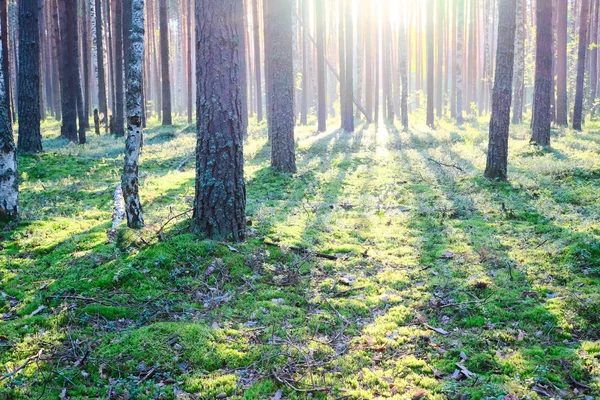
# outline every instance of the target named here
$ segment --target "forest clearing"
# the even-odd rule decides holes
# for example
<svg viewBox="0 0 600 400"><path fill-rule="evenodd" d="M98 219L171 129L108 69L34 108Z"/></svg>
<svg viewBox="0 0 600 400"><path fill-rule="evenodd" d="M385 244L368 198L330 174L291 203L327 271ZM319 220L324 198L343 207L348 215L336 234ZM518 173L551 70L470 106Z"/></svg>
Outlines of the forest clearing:
<svg viewBox="0 0 600 400"><path fill-rule="evenodd" d="M600 0L0 0L0 399L114 400L153 399L341 400L376 399L485 400L600 399L600 35Z"/></svg>

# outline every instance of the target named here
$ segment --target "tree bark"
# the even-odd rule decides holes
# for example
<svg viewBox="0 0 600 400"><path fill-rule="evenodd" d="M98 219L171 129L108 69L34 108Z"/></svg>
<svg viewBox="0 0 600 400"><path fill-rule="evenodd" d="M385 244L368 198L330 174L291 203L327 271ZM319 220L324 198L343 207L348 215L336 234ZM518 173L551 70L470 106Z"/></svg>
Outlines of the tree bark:
<svg viewBox="0 0 600 400"><path fill-rule="evenodd" d="M260 33L259 6L259 0L251 0L252 4L253 19L254 55L254 62L256 86L255 91L256 89L257 121L259 124L263 118L262 91L261 72L262 65L261 60Z"/></svg>
<svg viewBox="0 0 600 400"><path fill-rule="evenodd" d="M308 125L308 111L309 113L308 98L309 79L308 70L308 58L309 54L308 49L308 37L307 33L308 26L303 24L302 29L304 33L302 36L302 90L301 105L300 116L301 114L300 123L302 125ZM309 21L308 8L308 0L302 0L301 4L301 8L303 21ZM267 1L269 0L262 0Z"/></svg>
<svg viewBox="0 0 600 400"><path fill-rule="evenodd" d="M159 21L161 64L162 86L162 126L172 125L171 89L170 81L169 60L169 30L168 21L169 21L167 0L159 0Z"/></svg>
<svg viewBox="0 0 600 400"><path fill-rule="evenodd" d="M552 2L547 0L537 0L536 7L536 61L532 123L532 135L531 142L536 143L542 146L550 146L550 141L551 126L550 111L552 88L552 43L553 39L552 30Z"/></svg>
<svg viewBox="0 0 600 400"><path fill-rule="evenodd" d="M19 112L18 116L19 124L18 149L24 153L37 153L42 152L42 146L40 124L40 81L39 77L40 65L39 26L38 22L39 14L38 0L21 0L18 7L18 16L19 48L18 57L19 61L18 78L18 89L17 97Z"/></svg>
<svg viewBox="0 0 600 400"><path fill-rule="evenodd" d="M582 130L583 116L583 100L584 90L585 68L585 63L587 47L587 35L589 12L589 0L581 0L580 28L579 35L579 42L577 67L576 90L573 117L573 128L580 131Z"/></svg>
<svg viewBox="0 0 600 400"><path fill-rule="evenodd" d="M445 5L445 0L438 0L436 13L437 21L436 30L437 28L437 58L436 63L437 71L436 73L437 81L435 85L436 89L436 97L435 95L436 103L436 114L438 118L442 118L443 102L443 82L442 78L444 73L443 69L444 51L444 27Z"/></svg>
<svg viewBox="0 0 600 400"><path fill-rule="evenodd" d="M568 22L568 0L558 0L558 19L557 28L558 32L557 45L558 45L557 52L557 124L560 126L568 126L568 111L567 88L567 62Z"/></svg>
<svg viewBox="0 0 600 400"><path fill-rule="evenodd" d="M515 26L516 2L521 0L500 0L499 9L499 19L495 79L492 96L492 111L489 129L489 140L487 162L485 173L485 177L503 180L507 179L508 149L511 99L512 95L515 42Z"/></svg>
<svg viewBox="0 0 600 400"><path fill-rule="evenodd" d="M327 130L326 123L327 114L326 103L326 89L325 62L325 20L324 16L325 10L323 0L316 0L316 14L317 36L317 63L318 85L318 131L323 132Z"/></svg>
<svg viewBox="0 0 600 400"><path fill-rule="evenodd" d="M123 55L124 51L123 30L123 0L116 0L114 17L115 15L114 30L115 36L114 57L115 63L114 67L115 79L115 96L114 127L114 132L116 136L124 136L124 94L123 71Z"/></svg>
<svg viewBox="0 0 600 400"><path fill-rule="evenodd" d="M8 93L5 87L3 68L0 71L0 171L0 223L5 223L15 221L18 216L18 180L17 159L12 127L10 112L10 104L6 99ZM4 55L0 54L3 62L4 60Z"/></svg>
<svg viewBox="0 0 600 400"><path fill-rule="evenodd" d="M83 93L83 118L84 128L89 128L90 94L90 82L89 53L89 37L88 4L87 0L81 0L82 18L82 33L81 37L82 47L82 63Z"/></svg>
<svg viewBox="0 0 600 400"><path fill-rule="evenodd" d="M98 107L101 118L103 118L106 125L108 121L107 99L106 76L104 63L103 26L102 9L101 4L102 4L101 0L95 0L95 25L96 35L95 39L96 45L97 67L98 94L99 102Z"/></svg>
<svg viewBox="0 0 600 400"><path fill-rule="evenodd" d="M267 53L270 67L269 71L272 88L269 118L269 133L272 142L271 159L271 166L275 171L296 173L294 132L293 93L294 80L293 75L292 44L292 0L268 0L268 30L265 34L269 36L269 47Z"/></svg>
<svg viewBox="0 0 600 400"><path fill-rule="evenodd" d="M513 84L514 82L513 110L512 123L517 124L522 122L523 114L523 102L525 70L525 56L524 43L525 39L524 24L524 15L523 2L518 0L516 4L516 23L515 42L514 75Z"/></svg>
<svg viewBox="0 0 600 400"><path fill-rule="evenodd" d="M0 0L0 29L2 53L2 69L5 92L5 100L8 106L9 114L9 118L11 118L11 112L10 114L11 104L10 77L9 62L8 30L8 15L7 0Z"/></svg>
<svg viewBox="0 0 600 400"><path fill-rule="evenodd" d="M354 132L354 113L353 109L354 87L353 70L354 72L353 53L353 18L352 7L346 6L344 11L345 16L345 71L344 106L344 111L342 114L342 127L346 132Z"/></svg>
<svg viewBox="0 0 600 400"><path fill-rule="evenodd" d="M143 212L139 195L139 180L138 176L139 164L139 159L143 134L142 125L143 104L142 99L142 93L144 49L144 0L133 0L131 17L132 16L130 48L128 52L130 56L127 73L127 140L126 138L124 169L121 180L121 184L125 205L128 227L136 229L144 226Z"/></svg>
<svg viewBox="0 0 600 400"><path fill-rule="evenodd" d="M427 13L426 31L427 41L427 109L426 122L429 127L434 128L434 89L435 85L434 80L434 29L435 17L434 19L435 5L434 0L428 0L426 13Z"/></svg>
<svg viewBox="0 0 600 400"><path fill-rule="evenodd" d="M455 64L456 72L456 121L459 125L463 123L463 72L462 70L463 54L464 19L464 0L457 0L457 28L456 51L456 66Z"/></svg>
<svg viewBox="0 0 600 400"><path fill-rule="evenodd" d="M406 28L404 22L404 16L402 16L400 21L399 32L399 69L402 85L402 89L400 105L401 115L401 121L404 129L408 129L408 86L407 63L407 53L406 48L407 44L406 35Z"/></svg>
<svg viewBox="0 0 600 400"><path fill-rule="evenodd" d="M195 232L203 234L209 238L218 240L229 239L236 241L244 240L246 222L245 213L246 193L244 177L243 152L243 138L245 134L241 116L242 102L246 101L239 86L241 81L240 73L241 51L240 44L243 39L242 12L242 3L236 0L207 0L196 3L196 44L202 43L203 51L196 51L197 97L197 118L196 177L194 211L192 221L192 227ZM286 27L291 30L291 24Z"/></svg>

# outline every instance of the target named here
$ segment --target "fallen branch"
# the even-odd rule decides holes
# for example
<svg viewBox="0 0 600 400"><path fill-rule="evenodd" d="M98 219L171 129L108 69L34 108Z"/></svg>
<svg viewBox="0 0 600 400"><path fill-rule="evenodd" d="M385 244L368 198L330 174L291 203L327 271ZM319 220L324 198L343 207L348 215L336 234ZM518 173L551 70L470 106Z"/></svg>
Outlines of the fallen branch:
<svg viewBox="0 0 600 400"><path fill-rule="evenodd" d="M33 361L38 361L41 357L46 349L42 348L37 352L39 353L36 354L28 357L21 365L16 368L11 372L1 377L0 378L0 382L15 376L18 372L26 368L27 365Z"/></svg>
<svg viewBox="0 0 600 400"><path fill-rule="evenodd" d="M160 239L165 227L172 221L192 211L193 211L193 209L189 209L181 213L170 217L159 229L156 233L156 234Z"/></svg>
<svg viewBox="0 0 600 400"><path fill-rule="evenodd" d="M367 288L364 286L359 286L361 287L356 287L341 291L335 293L331 296L334 298L340 297L352 291L357 290L361 290Z"/></svg>
<svg viewBox="0 0 600 400"><path fill-rule="evenodd" d="M294 380L282 378L276 373L275 369L271 369L271 374L277 382L281 384L286 386L296 392L304 393L323 392L330 392L332 388L330 387L317 387L313 386L312 388L305 388L307 389L299 388L294 385L300 383ZM291 382L295 383L293 384Z"/></svg>
<svg viewBox="0 0 600 400"><path fill-rule="evenodd" d="M450 168L454 168L460 171L461 172L465 173L464 169L454 164L446 164L431 158L428 158L427 160L435 163L441 166Z"/></svg>
<svg viewBox="0 0 600 400"><path fill-rule="evenodd" d="M316 257L322 258L334 261L340 259L337 256L323 253L313 252L307 249L305 249L295 246L290 246L286 247L293 251L300 254L309 255L313 255ZM283 249L283 247L275 243L263 239L263 244L267 246L276 247Z"/></svg>
<svg viewBox="0 0 600 400"><path fill-rule="evenodd" d="M126 214L125 208L125 204L123 196L122 187L120 183L116 188L113 195L114 201L114 207L112 223L111 228L108 232L108 243L113 243L116 238L116 231L118 227L124 219Z"/></svg>
<svg viewBox="0 0 600 400"><path fill-rule="evenodd" d="M175 169L176 171L180 171L191 158L195 156L195 152L194 152L185 157L178 165Z"/></svg>

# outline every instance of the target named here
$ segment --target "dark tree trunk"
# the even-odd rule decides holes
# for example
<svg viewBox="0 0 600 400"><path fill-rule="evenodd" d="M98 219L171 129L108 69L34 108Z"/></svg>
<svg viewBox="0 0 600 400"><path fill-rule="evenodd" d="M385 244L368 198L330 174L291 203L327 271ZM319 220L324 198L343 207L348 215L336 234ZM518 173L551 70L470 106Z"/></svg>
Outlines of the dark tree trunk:
<svg viewBox="0 0 600 400"><path fill-rule="evenodd" d="M88 0L81 0L82 10L82 33L81 37L82 45L82 63L83 71L82 69L83 87L83 120L84 128L89 128L90 94L90 87L89 48L89 35L88 8Z"/></svg>
<svg viewBox="0 0 600 400"><path fill-rule="evenodd" d="M325 19L324 17L325 9L323 0L316 0L316 14L317 36L317 50L318 56L317 60L318 90L318 131L323 133L326 129L327 110L326 107L326 92L325 59Z"/></svg>
<svg viewBox="0 0 600 400"><path fill-rule="evenodd" d="M62 103L62 120L61 135L73 142L78 142L77 119L77 97L76 88L77 88L75 76L76 70L76 43L76 27L73 27L72 21L76 16L76 9L72 9L73 4L73 0L58 0L60 33L60 39L62 59L61 95Z"/></svg>
<svg viewBox="0 0 600 400"><path fill-rule="evenodd" d="M269 114L269 133L272 142L271 161L272 168L277 171L296 173L294 133L293 90L294 85L292 51L292 0L268 0L268 30L265 34L269 36L269 46L266 56L270 58L269 63L272 86L271 101L271 110Z"/></svg>
<svg viewBox="0 0 600 400"><path fill-rule="evenodd" d="M263 117L262 92L261 71L262 66L261 59L260 36L259 6L259 0L251 0L252 4L253 21L254 57L254 69L256 84L255 90L256 90L257 120L258 124L262 121Z"/></svg>
<svg viewBox="0 0 600 400"><path fill-rule="evenodd" d="M434 89L435 85L434 80L434 24L435 20L434 16L435 6L434 0L428 0L426 14L427 12L427 40L427 113L426 122L429 127L434 128Z"/></svg>
<svg viewBox="0 0 600 400"><path fill-rule="evenodd" d="M568 126L568 111L567 88L567 66L568 18L568 0L558 0L558 22L557 26L558 34L557 45L558 43L557 54L557 124L560 126Z"/></svg>
<svg viewBox="0 0 600 400"><path fill-rule="evenodd" d="M162 125L172 125L171 98L170 73L169 70L169 28L168 23L169 19L168 12L167 0L159 0L159 21L161 64L162 88Z"/></svg>
<svg viewBox="0 0 600 400"><path fill-rule="evenodd" d="M132 0L123 0L122 27L122 40L123 62L123 66L124 76L127 76L129 69L130 56L131 46L131 36L133 19L132 15L133 7Z"/></svg>
<svg viewBox="0 0 600 400"><path fill-rule="evenodd" d="M522 0L518 0L516 4L516 21L515 44L515 49L513 90L514 94L513 99L513 112L512 123L515 124L521 123L523 118L523 102L525 70L525 53L524 46L525 42L524 19L525 10L524 10Z"/></svg>
<svg viewBox="0 0 600 400"><path fill-rule="evenodd" d="M579 43L577 67L576 90L573 117L573 128L577 130L581 130L583 121L583 100L584 90L585 68L586 51L588 46L587 41L587 35L589 12L589 0L581 0L580 28L579 35Z"/></svg>
<svg viewBox="0 0 600 400"><path fill-rule="evenodd" d="M5 92L5 100L7 104L9 112L9 118L12 122L10 111L11 107L11 92L9 64L8 30L8 15L7 0L0 0L0 32L1 36L2 58L2 69Z"/></svg>
<svg viewBox="0 0 600 400"><path fill-rule="evenodd" d="M0 223L5 223L15 221L18 216L18 176L16 150L13 134L10 112L10 103L6 101L8 93L5 87L3 68L0 71L0 174L0 213ZM3 62L4 60L4 55L0 54Z"/></svg>
<svg viewBox="0 0 600 400"><path fill-rule="evenodd" d="M143 212L139 195L139 157L143 138L142 123L142 116L144 107L142 99L142 93L144 49L144 0L133 0L131 18L132 16L130 47L128 51L129 59L127 73L127 133L124 169L121 180L121 185L125 206L128 227L137 229L144 226Z"/></svg>
<svg viewBox="0 0 600 400"><path fill-rule="evenodd" d="M192 0L187 0L187 23L188 27L187 36L187 49L188 53L187 56L187 72L188 70L187 83L188 87L187 94L187 99L188 123L192 123L193 111L193 88L192 65L192 59L194 52L192 45L193 28L192 21ZM246 44L249 46L249 43ZM250 65L247 66L250 68Z"/></svg>
<svg viewBox="0 0 600 400"><path fill-rule="evenodd" d="M37 153L42 152L42 146L40 126L40 81L39 77L40 65L39 26L38 22L39 14L38 0L20 0L18 8L19 34L19 44L18 58L19 62L18 77L18 91L17 96L19 112L18 116L19 124L18 149L24 153Z"/></svg>
<svg viewBox="0 0 600 400"><path fill-rule="evenodd" d="M486 177L504 180L507 176L509 131L510 121L510 110L512 98L513 70L514 63L516 2L521 0L499 0L499 18L496 60L496 67L492 97L492 111L489 129L489 140L487 162L485 173Z"/></svg>
<svg viewBox="0 0 600 400"><path fill-rule="evenodd" d="M192 225L194 231L205 235L209 238L218 240L229 239L236 241L244 240L246 222L245 213L246 193L244 177L243 144L244 130L241 113L243 99L240 87L241 78L239 66L243 55L239 44L243 41L242 10L242 2L235 0L206 0L196 3L196 37L197 45L201 43L204 51L196 51L197 97L197 120L198 132L196 151L196 179L194 211Z"/></svg>
<svg viewBox="0 0 600 400"><path fill-rule="evenodd" d="M106 77L104 63L103 24L101 0L95 0L96 35L95 42L96 40L97 72L99 107L99 112L104 120L104 123L107 124L108 120L107 97L106 82Z"/></svg>
<svg viewBox="0 0 600 400"><path fill-rule="evenodd" d="M353 41L353 32L352 7L348 6L345 9L345 80L344 99L343 99L345 106L342 115L342 127L346 132L354 132L354 113L353 109L354 87L353 70L354 72L353 61L353 50L354 46Z"/></svg>
<svg viewBox="0 0 600 400"><path fill-rule="evenodd" d="M114 27L113 31L115 36L114 53L115 94L114 127L114 134L117 136L124 136L124 94L123 71L123 51L124 47L123 36L123 1L115 0Z"/></svg>
<svg viewBox="0 0 600 400"><path fill-rule="evenodd" d="M537 0L536 5L536 61L532 123L532 135L531 142L544 146L550 146L550 135L551 125L550 112L552 89L552 43L553 39L552 30L552 2L547 0Z"/></svg>

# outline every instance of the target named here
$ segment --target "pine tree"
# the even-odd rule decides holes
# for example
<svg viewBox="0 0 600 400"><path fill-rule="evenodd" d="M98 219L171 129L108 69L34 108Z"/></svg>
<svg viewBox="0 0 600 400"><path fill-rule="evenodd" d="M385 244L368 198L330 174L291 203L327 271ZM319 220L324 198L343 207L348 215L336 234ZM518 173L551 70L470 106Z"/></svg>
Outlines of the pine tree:
<svg viewBox="0 0 600 400"><path fill-rule="evenodd" d="M536 5L536 58L534 92L532 123L532 135L531 142L544 146L550 146L551 123L550 112L553 81L552 76L552 43L553 39L552 30L552 2L545 0L537 0Z"/></svg>
<svg viewBox="0 0 600 400"><path fill-rule="evenodd" d="M427 116L426 121L427 125L433 128L434 126L434 89L435 85L434 80L434 25L435 18L434 17L435 5L434 0L428 0L426 13L427 13L426 31L427 31L426 37L427 45Z"/></svg>
<svg viewBox="0 0 600 400"><path fill-rule="evenodd" d="M489 178L497 178L503 180L507 178L508 150L511 100L512 94L515 41L515 8L517 0L500 0L498 34L495 79L492 96L492 111L489 128L489 140L487 162L485 176Z"/></svg>
<svg viewBox="0 0 600 400"><path fill-rule="evenodd" d="M325 59L325 20L324 16L325 10L323 0L316 0L316 15L317 37L317 64L318 86L318 131L323 133L326 129L326 120L327 116L326 103L326 92Z"/></svg>
<svg viewBox="0 0 600 400"><path fill-rule="evenodd" d="M159 21L160 43L161 70L162 86L162 125L172 125L171 89L169 65L169 27L168 23L169 19L168 6L167 0L159 0Z"/></svg>
<svg viewBox="0 0 600 400"><path fill-rule="evenodd" d="M456 66L455 64L456 72L456 121L459 125L463 123L463 73L462 69L463 49L464 21L464 0L456 0L457 4L456 6L457 10L457 28L456 51Z"/></svg>
<svg viewBox="0 0 600 400"><path fill-rule="evenodd" d="M581 130L583 121L583 103L584 89L585 69L586 51L588 46L587 41L588 22L589 14L589 0L581 0L580 28L579 35L579 43L577 65L576 90L573 117L573 128L577 130Z"/></svg>
<svg viewBox="0 0 600 400"><path fill-rule="evenodd" d="M524 19L524 12L522 0L518 0L516 4L516 22L514 71L513 90L514 94L513 99L513 110L512 123L517 124L522 122L523 114L523 100L524 90L525 68L525 53L524 46L525 42Z"/></svg>
<svg viewBox="0 0 600 400"><path fill-rule="evenodd" d="M37 153L42 152L42 146L40 124L40 56L39 33L39 8L37 0L20 0L18 8L18 31L19 35L18 70L18 85L19 89L17 94L19 127L18 146L19 151L25 153Z"/></svg>
<svg viewBox="0 0 600 400"><path fill-rule="evenodd" d="M568 126L568 111L567 88L567 62L568 22L568 0L558 0L558 21L557 28L558 32L557 49L557 124L561 126Z"/></svg>
<svg viewBox="0 0 600 400"><path fill-rule="evenodd" d="M5 87L4 72L0 68L0 175L3 179L0 179L0 223L10 222L16 220L18 216L18 178L16 149L14 141L10 112L10 103L6 101L8 92ZM0 52L0 58L4 61L4 56Z"/></svg>
<svg viewBox="0 0 600 400"><path fill-rule="evenodd" d="M238 66L240 62L243 36L242 15L242 3L237 0L205 0L196 4L197 10L196 15L197 43L202 43L203 51L196 51L197 95L197 115L196 178L194 211L192 221L193 230L210 238L219 240L230 239L237 241L244 240L246 223L245 211L246 193L244 177L243 146L244 128L241 115L242 103L246 101L242 96L240 70ZM291 24L286 27L291 30Z"/></svg>

